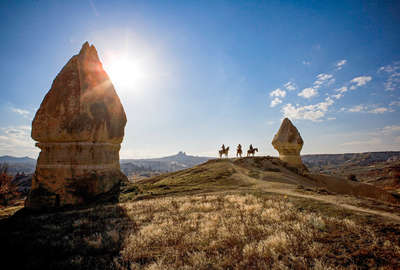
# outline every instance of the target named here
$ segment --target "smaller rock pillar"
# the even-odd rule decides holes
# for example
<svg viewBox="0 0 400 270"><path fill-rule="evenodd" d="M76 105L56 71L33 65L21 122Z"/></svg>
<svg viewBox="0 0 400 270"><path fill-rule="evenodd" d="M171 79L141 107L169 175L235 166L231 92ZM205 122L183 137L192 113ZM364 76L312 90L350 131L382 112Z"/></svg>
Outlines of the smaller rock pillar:
<svg viewBox="0 0 400 270"><path fill-rule="evenodd" d="M299 133L297 129L287 117L282 122L279 130L272 140L272 144L275 149L279 152L279 158L283 161L287 162L290 165L294 167L304 168L300 155L300 152L303 146L303 140Z"/></svg>

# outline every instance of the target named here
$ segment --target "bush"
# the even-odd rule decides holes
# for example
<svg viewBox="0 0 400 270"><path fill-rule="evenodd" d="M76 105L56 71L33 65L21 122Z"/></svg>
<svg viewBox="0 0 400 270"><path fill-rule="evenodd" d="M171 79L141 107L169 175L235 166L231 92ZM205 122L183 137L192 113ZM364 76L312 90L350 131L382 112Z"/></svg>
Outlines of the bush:
<svg viewBox="0 0 400 270"><path fill-rule="evenodd" d="M13 177L7 173L8 171L8 165L5 163L0 165L0 205L5 206L9 205L11 201L21 194L17 191L17 188L12 182Z"/></svg>
<svg viewBox="0 0 400 270"><path fill-rule="evenodd" d="M349 175L348 176L348 180L358 182L358 180L356 176L357 175L351 174Z"/></svg>

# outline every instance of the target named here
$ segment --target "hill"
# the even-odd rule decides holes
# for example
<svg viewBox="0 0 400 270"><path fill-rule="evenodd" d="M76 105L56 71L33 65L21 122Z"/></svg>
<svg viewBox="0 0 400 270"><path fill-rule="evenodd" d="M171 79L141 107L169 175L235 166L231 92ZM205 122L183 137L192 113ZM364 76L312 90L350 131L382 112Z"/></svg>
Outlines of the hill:
<svg viewBox="0 0 400 270"><path fill-rule="evenodd" d="M399 200L388 193L373 186L322 175L313 174L293 168L276 158L270 157L210 160L193 168L152 177L123 187L120 204L98 205L80 209L32 215L20 210L13 216L0 221L0 238L2 245L6 246L3 262L11 261L16 268L21 269L218 269L264 269L276 268L299 269L368 269L372 268L397 269L400 265L400 211Z"/></svg>
<svg viewBox="0 0 400 270"><path fill-rule="evenodd" d="M324 169L325 166L334 166L338 167L347 165L348 166L368 166L375 163L380 162L391 162L400 160L400 151L387 151L385 152L372 152L356 153L334 154L324 154L306 155L302 155L302 159L305 164L310 168L315 168Z"/></svg>
<svg viewBox="0 0 400 270"><path fill-rule="evenodd" d="M171 172L189 168L205 162L211 158L207 157L203 157L187 155L185 152L179 152L178 154L170 156L158 158L146 159L121 159L120 163L123 168L124 165L129 163L137 166L147 168L154 171L165 172Z"/></svg>
<svg viewBox="0 0 400 270"><path fill-rule="evenodd" d="M373 186L322 175L311 174L306 171L292 168L275 157L256 157L252 158L210 160L194 167L149 178L123 187L120 204L98 205L80 209L31 215L21 210L13 216L0 221L0 240L6 248L3 261L11 260L17 269L190 269L255 269L276 268L299 269L366 269L382 267L386 269L397 269L400 265L400 211L399 200L388 193ZM13 259L16 255L24 260Z"/></svg>
<svg viewBox="0 0 400 270"><path fill-rule="evenodd" d="M210 159L209 157L203 157L187 155L185 152L179 152L178 154L165 157L148 159L121 159L120 162L122 172L128 176L133 175L141 175L148 177L156 173L158 174L166 172L172 172L193 167ZM27 157L0 156L0 164L7 163L9 169L9 173L14 174L21 172L29 174L34 172L37 160Z"/></svg>
<svg viewBox="0 0 400 270"><path fill-rule="evenodd" d="M356 181L372 184L400 195L400 151L392 151L390 152L372 152L347 154L327 155L308 155L302 156L302 159L310 170L315 173L322 173L344 178L350 178Z"/></svg>
<svg viewBox="0 0 400 270"><path fill-rule="evenodd" d="M373 199L391 203L399 203L399 200L393 195L377 187L367 184L350 181L340 178L326 175L314 174L296 168L290 167L286 163L275 157L255 157L253 158L229 159L215 159L189 169L162 175L142 180L138 184L142 189L150 191L154 195L194 191L199 190L205 191L223 189L260 189L272 191L279 193L285 193L299 189L310 190L319 190L328 193L343 195L349 195Z"/></svg>
<svg viewBox="0 0 400 270"><path fill-rule="evenodd" d="M9 156L5 155L7 156L0 156L0 165L7 164L8 173L14 175L20 172L23 172L29 174L34 172L36 164L36 160L28 157L17 157Z"/></svg>
<svg viewBox="0 0 400 270"><path fill-rule="evenodd" d="M15 157L6 155L4 156L0 156L0 163L21 163L36 164L36 160L28 157Z"/></svg>

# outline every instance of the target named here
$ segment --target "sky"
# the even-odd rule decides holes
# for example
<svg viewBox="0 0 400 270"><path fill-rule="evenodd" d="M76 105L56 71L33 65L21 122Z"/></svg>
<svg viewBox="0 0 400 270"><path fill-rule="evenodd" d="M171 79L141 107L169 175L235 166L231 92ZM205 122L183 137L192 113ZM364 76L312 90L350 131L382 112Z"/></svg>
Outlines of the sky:
<svg viewBox="0 0 400 270"><path fill-rule="evenodd" d="M394 1L148 1L102 1L98 0L64 1L0 1L0 27L1 31L0 54L0 70L2 85L0 92L0 155L27 156L36 158L39 152L30 136L32 120L54 78L73 55L77 54L85 40L95 46L126 111L128 121L120 154L121 158L146 158L166 156L182 151L192 155L217 156L217 150L223 143L234 149L239 142L246 148L251 143L260 150L258 155L279 155L270 144L284 117L289 117L298 129L304 141L302 154L340 153L400 150L400 1Z"/></svg>

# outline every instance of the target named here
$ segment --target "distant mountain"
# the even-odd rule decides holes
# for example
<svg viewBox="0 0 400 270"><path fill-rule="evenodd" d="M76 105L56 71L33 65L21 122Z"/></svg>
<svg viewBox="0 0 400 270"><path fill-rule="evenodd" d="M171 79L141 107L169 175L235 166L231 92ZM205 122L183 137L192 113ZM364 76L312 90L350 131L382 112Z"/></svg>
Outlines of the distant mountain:
<svg viewBox="0 0 400 270"><path fill-rule="evenodd" d="M213 158L187 155L185 152L179 152L178 154L166 157L147 159L121 159L120 162L122 171L127 175L133 173L150 172L148 171L157 172L171 172L189 168L205 162ZM34 172L37 160L27 157L0 156L0 164L7 163L9 173L14 174L21 172L29 174Z"/></svg>
<svg viewBox="0 0 400 270"><path fill-rule="evenodd" d="M16 157L5 155L7 156L0 156L0 163L10 163L14 164L15 163L25 163L36 164L36 160L28 157Z"/></svg>
<svg viewBox="0 0 400 270"><path fill-rule="evenodd" d="M7 164L8 172L10 174L14 175L21 172L29 174L33 173L35 169L36 164L36 160L28 157L21 157L5 156L1 156L0 159L0 165Z"/></svg>
<svg viewBox="0 0 400 270"><path fill-rule="evenodd" d="M170 156L160 158L144 159L120 159L121 168L126 168L126 164L130 164L135 165L134 169L138 169L136 168L139 167L154 171L163 172L171 172L189 168L198 165L207 161L213 158L209 157L205 157L193 156L188 155L184 152L180 151L178 154Z"/></svg>

